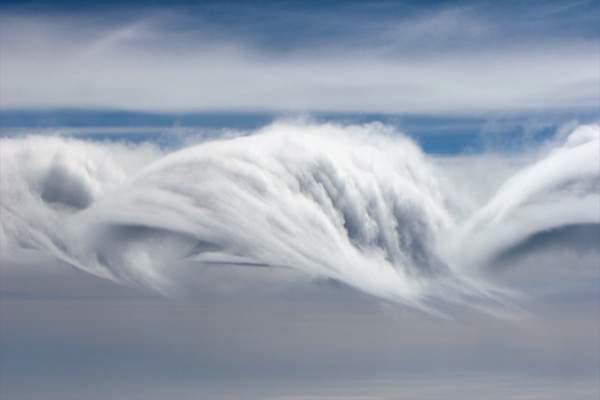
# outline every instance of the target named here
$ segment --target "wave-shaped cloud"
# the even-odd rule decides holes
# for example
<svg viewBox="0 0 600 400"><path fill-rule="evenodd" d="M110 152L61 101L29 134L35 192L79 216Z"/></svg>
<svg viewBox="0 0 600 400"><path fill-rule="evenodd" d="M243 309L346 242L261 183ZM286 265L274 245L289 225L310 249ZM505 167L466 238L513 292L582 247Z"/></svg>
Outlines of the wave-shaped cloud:
<svg viewBox="0 0 600 400"><path fill-rule="evenodd" d="M467 265L473 268L488 264L490 260L518 245L530 237L538 233L570 226L593 224L600 224L600 128L596 125L579 126L567 139L564 145L554 149L547 157L523 169L508 179L486 205L479 210L454 233L454 240L448 240L456 247L454 251L463 269Z"/></svg>
<svg viewBox="0 0 600 400"><path fill-rule="evenodd" d="M464 222L458 221L456 197L449 194L447 179L414 142L382 124L355 126L287 124L275 123L250 136L209 142L165 154L149 144L128 145L42 136L2 139L1 233L3 253L22 247L41 251L88 272L119 281L150 286L166 293L175 290L169 277L182 260L203 265L228 265L281 267L292 268L313 276L335 279L380 298L425 308L432 297L455 301L469 297L493 296L494 290L477 267L489 265L494 258L546 230L581 224L600 224L599 126L580 126L559 149L508 179L491 200Z"/></svg>

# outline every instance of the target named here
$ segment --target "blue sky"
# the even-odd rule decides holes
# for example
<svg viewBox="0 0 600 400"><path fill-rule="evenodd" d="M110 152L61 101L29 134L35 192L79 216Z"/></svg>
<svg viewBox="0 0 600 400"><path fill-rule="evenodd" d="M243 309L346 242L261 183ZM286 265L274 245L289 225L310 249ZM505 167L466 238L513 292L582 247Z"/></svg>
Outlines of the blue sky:
<svg viewBox="0 0 600 400"><path fill-rule="evenodd" d="M349 2L142 2L107 7L102 3L4 3L2 7L2 108L104 108L159 112L238 111L315 111L428 114L477 114L550 110L596 110L598 106L598 21L599 7L596 1L573 2Z"/></svg>

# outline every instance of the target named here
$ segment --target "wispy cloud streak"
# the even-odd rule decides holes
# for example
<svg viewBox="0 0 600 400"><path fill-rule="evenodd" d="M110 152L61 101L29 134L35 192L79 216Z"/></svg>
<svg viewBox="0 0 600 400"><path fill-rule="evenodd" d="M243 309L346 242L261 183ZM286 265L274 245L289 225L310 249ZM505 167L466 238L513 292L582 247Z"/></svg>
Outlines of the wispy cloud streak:
<svg viewBox="0 0 600 400"><path fill-rule="evenodd" d="M411 8L391 9L353 5L349 11L307 9L297 13L276 7L228 9L195 7L187 14L182 11L149 10L142 17L112 18L101 13L45 14L7 12L2 21L2 108L58 107L119 108L160 111L201 110L311 110L410 113L484 113L492 111L591 108L597 107L600 91L598 34L584 11L559 19L551 12L545 19L533 16L528 8L519 12L502 9L495 14L487 6L445 7L425 11Z"/></svg>

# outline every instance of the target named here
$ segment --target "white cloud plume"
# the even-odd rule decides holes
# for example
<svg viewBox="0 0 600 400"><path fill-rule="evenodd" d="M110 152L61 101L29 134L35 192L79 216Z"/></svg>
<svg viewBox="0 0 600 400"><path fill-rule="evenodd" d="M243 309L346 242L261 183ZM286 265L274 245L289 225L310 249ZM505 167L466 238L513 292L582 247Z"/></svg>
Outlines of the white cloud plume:
<svg viewBox="0 0 600 400"><path fill-rule="evenodd" d="M488 203L474 214L446 241L452 249L461 268L476 268L487 265L491 259L510 249L535 234L570 226L589 224L600 224L600 129L598 125L580 126L569 135L563 146L556 148L543 159L515 174L507 180Z"/></svg>
<svg viewBox="0 0 600 400"><path fill-rule="evenodd" d="M461 222L442 173L413 142L384 125L345 126L275 123L250 136L213 141L166 154L148 145L124 145L35 136L2 139L1 226L3 253L22 247L44 252L91 273L129 283L147 285L166 292L172 289L169 277L182 261L206 265L289 267L313 276L335 279L380 298L426 308L431 298L458 301L465 298L493 296L501 290L491 286L473 265L488 264L494 256L545 230L580 224L600 224L598 126L581 126L567 138L566 144L509 179L489 202L465 222Z"/></svg>

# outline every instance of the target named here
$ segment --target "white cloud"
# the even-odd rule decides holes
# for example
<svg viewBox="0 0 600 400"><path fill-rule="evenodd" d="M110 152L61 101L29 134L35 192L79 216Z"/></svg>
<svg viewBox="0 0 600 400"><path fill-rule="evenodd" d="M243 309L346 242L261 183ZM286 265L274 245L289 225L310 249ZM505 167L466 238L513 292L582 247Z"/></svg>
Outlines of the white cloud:
<svg viewBox="0 0 600 400"><path fill-rule="evenodd" d="M2 23L1 100L3 108L58 107L97 107L163 111L216 110L310 110L418 113L476 113L494 111L589 108L596 107L600 98L599 55L597 41L578 40L519 44L510 47L493 44L505 33L497 32L487 39L492 46L460 47L461 35L475 36L485 31L475 16L455 11L448 11L430 17L407 21L386 33L388 39L352 46L327 44L285 52L271 52L248 43L240 37L216 37L200 27L193 34L175 33L166 29L160 15L122 26L105 26L93 21L86 25L86 19L5 16ZM440 41L440 30L458 35L456 47ZM406 45L407 41L432 45L424 51ZM423 29L432 36L428 41L421 38ZM420 38L413 40L407 32Z"/></svg>
<svg viewBox="0 0 600 400"><path fill-rule="evenodd" d="M490 285L480 267L491 264L496 256L547 230L581 224L600 224L598 126L581 126L546 158L512 175L485 206L461 223L470 194L451 189L450 178L461 180L476 163L453 164L464 172L445 176L413 142L381 124L351 126L275 123L250 136L216 140L165 154L147 145L122 145L37 136L2 140L2 237L3 253L19 247L38 250L91 273L168 292L175 290L172 279L185 264L287 267L315 277L332 278L378 297L427 309L430 299L462 303L466 297L501 300L503 289ZM512 167L498 159L492 175L505 176Z"/></svg>
<svg viewBox="0 0 600 400"><path fill-rule="evenodd" d="M499 189L488 203L469 218L452 237L444 241L456 258L455 262L466 268L480 269L489 264L490 260L524 241L536 233L554 230L562 227L589 224L600 224L600 127L596 125L580 126L568 136L563 146L556 148L544 158L510 177Z"/></svg>

